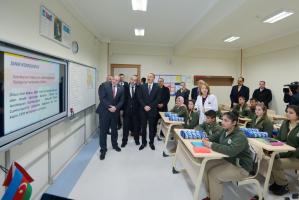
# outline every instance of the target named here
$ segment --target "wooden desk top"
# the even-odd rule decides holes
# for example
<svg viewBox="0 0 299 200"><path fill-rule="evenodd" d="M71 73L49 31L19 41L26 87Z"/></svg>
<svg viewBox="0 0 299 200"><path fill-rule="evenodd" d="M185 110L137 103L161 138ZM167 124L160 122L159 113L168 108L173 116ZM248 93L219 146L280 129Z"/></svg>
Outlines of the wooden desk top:
<svg viewBox="0 0 299 200"><path fill-rule="evenodd" d="M282 146L273 146L270 144L265 143L260 139L252 138L248 138L249 143L256 146L268 151L279 152L279 153L284 152L293 151L297 150L295 148L286 144L285 144Z"/></svg>
<svg viewBox="0 0 299 200"><path fill-rule="evenodd" d="M184 129L174 129L175 132L179 138L184 144L187 148L194 158L221 158L228 157L227 155L216 152L212 150L211 151L210 153L195 153L193 150L193 145L190 143L196 141L198 142L202 140L198 139L185 139L181 137L180 132L180 131Z"/></svg>
<svg viewBox="0 0 299 200"><path fill-rule="evenodd" d="M165 112L159 112L160 115L163 121L168 124L181 125L185 124L183 123L185 122L177 121L170 121L168 117L165 117Z"/></svg>
<svg viewBox="0 0 299 200"><path fill-rule="evenodd" d="M252 119L245 117L239 117L239 120L250 122L252 121Z"/></svg>
<svg viewBox="0 0 299 200"><path fill-rule="evenodd" d="M273 120L285 120L288 118L284 115L270 115L268 116L273 118Z"/></svg>

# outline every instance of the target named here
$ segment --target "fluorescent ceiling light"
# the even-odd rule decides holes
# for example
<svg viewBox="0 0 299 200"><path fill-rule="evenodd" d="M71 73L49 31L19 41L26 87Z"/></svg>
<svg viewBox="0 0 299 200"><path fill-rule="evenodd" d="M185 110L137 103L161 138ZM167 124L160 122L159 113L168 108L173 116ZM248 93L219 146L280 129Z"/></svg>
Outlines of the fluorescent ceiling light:
<svg viewBox="0 0 299 200"><path fill-rule="evenodd" d="M233 37L230 37L224 40L224 42L232 42L239 39L241 37L235 36L231 36Z"/></svg>
<svg viewBox="0 0 299 200"><path fill-rule="evenodd" d="M265 23L274 23L281 20L294 14L293 12L283 11L279 13L274 15L274 16L271 17L263 21Z"/></svg>
<svg viewBox="0 0 299 200"><path fill-rule="evenodd" d="M145 11L143 12L147 11L147 0L132 0L132 9L135 11Z"/></svg>
<svg viewBox="0 0 299 200"><path fill-rule="evenodd" d="M145 30L143 29L135 29L135 36L144 36L145 32Z"/></svg>

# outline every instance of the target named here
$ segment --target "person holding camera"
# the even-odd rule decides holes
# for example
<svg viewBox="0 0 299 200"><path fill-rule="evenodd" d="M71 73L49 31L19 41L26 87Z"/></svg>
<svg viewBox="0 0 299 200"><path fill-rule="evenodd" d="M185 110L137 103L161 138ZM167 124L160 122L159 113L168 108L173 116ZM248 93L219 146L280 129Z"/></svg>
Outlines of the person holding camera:
<svg viewBox="0 0 299 200"><path fill-rule="evenodd" d="M284 96L284 102L287 103L289 104L287 105L295 105L299 106L299 82L293 82L290 84L284 86L287 86L287 88L283 88Z"/></svg>

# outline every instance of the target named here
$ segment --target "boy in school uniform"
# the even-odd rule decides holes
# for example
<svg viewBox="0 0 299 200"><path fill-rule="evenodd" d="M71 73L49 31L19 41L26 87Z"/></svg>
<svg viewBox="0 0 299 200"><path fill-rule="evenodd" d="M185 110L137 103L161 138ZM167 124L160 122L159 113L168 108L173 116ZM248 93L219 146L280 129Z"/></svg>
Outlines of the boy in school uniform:
<svg viewBox="0 0 299 200"><path fill-rule="evenodd" d="M251 128L255 128L262 132L266 132L268 133L268 137L272 137L273 129L273 122L268 118L267 113L267 107L263 104L265 103L258 103L256 106L256 112L255 110L256 115L253 119L251 123Z"/></svg>
<svg viewBox="0 0 299 200"><path fill-rule="evenodd" d="M206 200L219 200L223 198L223 184L227 182L238 181L243 179L249 176L250 172L253 168L253 159L252 159L247 138L242 131L238 128L238 114L234 112L228 112L223 115L223 119L222 124L223 130L219 133L210 135L208 138L203 140L204 145L210 148L214 151L230 156L221 160L209 161L206 166L205 177L205 182L207 190L209 196L203 199Z"/></svg>
<svg viewBox="0 0 299 200"><path fill-rule="evenodd" d="M188 105L188 114L186 119L185 120L185 124L182 126L186 129L193 129L197 127L199 123L199 113L193 108L195 108L195 104L194 100L189 100Z"/></svg>
<svg viewBox="0 0 299 200"><path fill-rule="evenodd" d="M250 110L249 114L249 118L252 119L255 117L255 111L257 103L257 100L255 98L251 98L249 104L249 112Z"/></svg>
<svg viewBox="0 0 299 200"><path fill-rule="evenodd" d="M188 114L188 112L185 104L184 103L184 98L182 96L178 96L176 100L176 105L169 111L175 113L180 117L184 117L184 119L186 119Z"/></svg>
<svg viewBox="0 0 299 200"><path fill-rule="evenodd" d="M289 192L288 185L288 181L285 175L284 170L288 169L291 170L299 170L299 106L289 105L287 109L287 119L283 122L278 134L277 139L284 142L292 147L296 148L296 151L288 152L279 154L279 157L274 160L270 182L273 184L269 188L274 194L280 196L285 194Z"/></svg>
<svg viewBox="0 0 299 200"><path fill-rule="evenodd" d="M206 119L204 123L200 125L199 126L199 130L203 130L207 135L208 136L212 135L213 134L217 134L223 130L223 128L217 123L216 118L217 112L213 110L208 110L210 111L205 112Z"/></svg>
<svg viewBox="0 0 299 200"><path fill-rule="evenodd" d="M250 112L245 100L245 97L241 96L239 98L239 104L234 107L233 110L234 112L238 113L240 117L248 117L250 116Z"/></svg>

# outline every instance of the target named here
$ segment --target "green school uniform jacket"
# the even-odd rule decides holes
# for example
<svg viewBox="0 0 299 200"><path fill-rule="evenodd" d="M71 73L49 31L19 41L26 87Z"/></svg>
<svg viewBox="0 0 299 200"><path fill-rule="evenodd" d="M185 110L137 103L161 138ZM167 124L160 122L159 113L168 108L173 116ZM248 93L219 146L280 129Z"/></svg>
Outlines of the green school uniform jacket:
<svg viewBox="0 0 299 200"><path fill-rule="evenodd" d="M253 120L256 116L255 111L255 109L250 109L249 112L249 116L248 117Z"/></svg>
<svg viewBox="0 0 299 200"><path fill-rule="evenodd" d="M187 108L183 105L184 106L177 107L179 106L174 106L174 108L169 112L172 112L178 114L179 117L184 117L184 119L186 119L188 114Z"/></svg>
<svg viewBox="0 0 299 200"><path fill-rule="evenodd" d="M289 132L289 121L287 120L285 120L282 124L278 134L277 139L284 142L289 145L297 149L295 150L297 151L282 153L280 155L281 158L290 158L290 157L299 159L299 123L295 128L294 127L290 133Z"/></svg>
<svg viewBox="0 0 299 200"><path fill-rule="evenodd" d="M255 128L262 132L267 132L269 137L272 137L273 128L273 124L271 120L267 117L262 117L257 123L257 117L254 117L251 123L251 128Z"/></svg>
<svg viewBox="0 0 299 200"><path fill-rule="evenodd" d="M185 121L184 128L189 129L194 129L199 123L199 113L197 112L191 111L193 112L189 112Z"/></svg>
<svg viewBox="0 0 299 200"><path fill-rule="evenodd" d="M247 171L249 172L252 170L253 164L253 160L250 153L249 144L247 138L243 132L238 128L235 128L232 133L227 136L226 135L226 130L223 129L222 131L216 134L211 135L208 137L209 139L212 143L211 147L214 151L228 155L230 157L224 158L224 159L231 163L235 165L243 168Z"/></svg>
<svg viewBox="0 0 299 200"><path fill-rule="evenodd" d="M207 136L209 136L213 134L216 134L222 131L224 129L216 122L212 124L209 124L205 122L199 126L199 130L204 130L202 131L206 132Z"/></svg>
<svg viewBox="0 0 299 200"><path fill-rule="evenodd" d="M233 110L234 110L234 111L239 113L240 117L250 117L250 111L247 105L245 104L242 108L242 112L241 110L241 106L239 105L235 106Z"/></svg>

